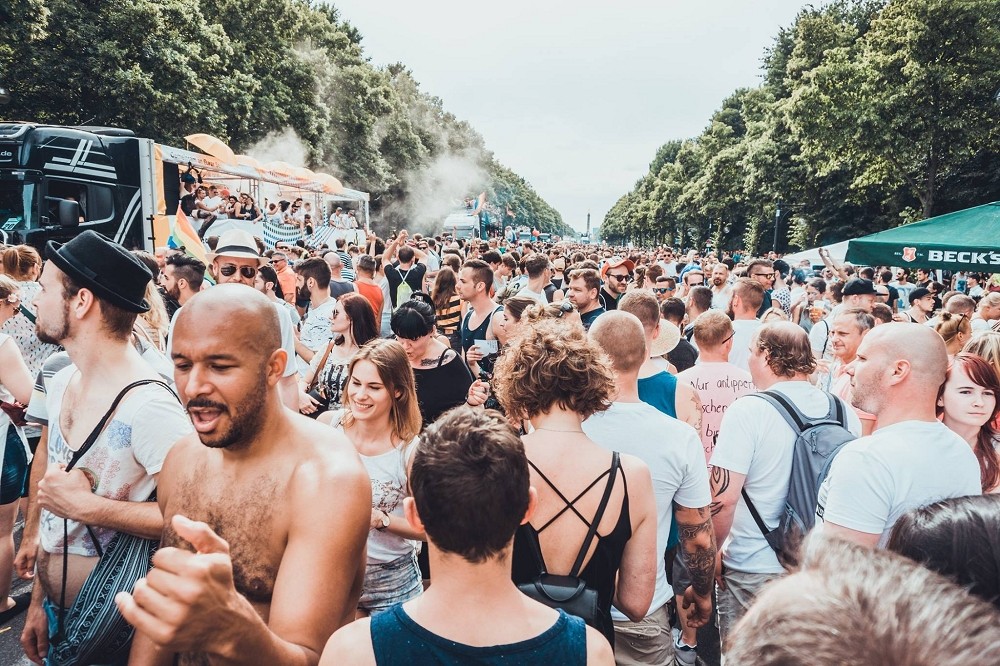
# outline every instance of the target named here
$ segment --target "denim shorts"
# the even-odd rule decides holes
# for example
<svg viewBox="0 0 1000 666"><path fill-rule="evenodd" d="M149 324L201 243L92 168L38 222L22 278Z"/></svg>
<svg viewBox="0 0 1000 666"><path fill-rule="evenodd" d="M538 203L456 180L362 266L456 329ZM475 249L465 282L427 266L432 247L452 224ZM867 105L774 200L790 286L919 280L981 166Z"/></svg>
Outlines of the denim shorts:
<svg viewBox="0 0 1000 666"><path fill-rule="evenodd" d="M20 499L26 490L28 477L28 462L24 444L14 425L8 425L2 464L0 468L0 505L10 504Z"/></svg>
<svg viewBox="0 0 1000 666"><path fill-rule="evenodd" d="M389 562L372 564L367 565L362 593L357 607L373 616L416 597L422 592L422 580L415 553L409 553Z"/></svg>

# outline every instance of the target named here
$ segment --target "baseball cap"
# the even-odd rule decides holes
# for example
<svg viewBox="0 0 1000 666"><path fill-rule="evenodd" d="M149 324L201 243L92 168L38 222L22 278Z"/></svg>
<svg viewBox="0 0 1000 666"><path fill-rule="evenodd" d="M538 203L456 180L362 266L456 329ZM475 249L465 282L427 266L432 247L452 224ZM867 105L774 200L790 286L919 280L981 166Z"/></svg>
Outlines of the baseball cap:
<svg viewBox="0 0 1000 666"><path fill-rule="evenodd" d="M872 281L864 278L852 278L846 282L842 293L844 296L853 295L876 295L877 292Z"/></svg>
<svg viewBox="0 0 1000 666"><path fill-rule="evenodd" d="M915 301L928 296L932 295L932 292L926 288L921 287L913 290L909 293L908 298L908 302L912 304Z"/></svg>

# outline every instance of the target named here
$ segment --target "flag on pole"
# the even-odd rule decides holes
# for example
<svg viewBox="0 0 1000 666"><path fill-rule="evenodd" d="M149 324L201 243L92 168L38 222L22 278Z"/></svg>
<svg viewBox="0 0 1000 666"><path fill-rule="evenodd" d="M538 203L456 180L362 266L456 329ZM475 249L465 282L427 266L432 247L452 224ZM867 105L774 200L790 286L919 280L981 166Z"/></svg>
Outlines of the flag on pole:
<svg viewBox="0 0 1000 666"><path fill-rule="evenodd" d="M187 254L207 264L207 256L204 245L187 217L178 205L176 215L170 217L170 237L168 243L175 248L184 247Z"/></svg>

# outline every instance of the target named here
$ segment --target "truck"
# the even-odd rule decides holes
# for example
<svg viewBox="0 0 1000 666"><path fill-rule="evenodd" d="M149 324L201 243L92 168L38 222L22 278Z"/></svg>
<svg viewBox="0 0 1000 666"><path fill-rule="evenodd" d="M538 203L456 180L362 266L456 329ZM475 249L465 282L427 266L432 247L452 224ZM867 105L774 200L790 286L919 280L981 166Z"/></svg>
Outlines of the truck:
<svg viewBox="0 0 1000 666"><path fill-rule="evenodd" d="M179 208L181 174L189 173L204 175L208 180L257 194L262 183L277 185L284 194L313 198L317 210L324 210L331 200L361 202L366 225L369 195L320 179L320 174L296 173L261 165L249 158L230 164L212 156L160 144L151 139L138 137L131 130L109 127L44 125L35 123L0 121L0 242L7 244L28 244L41 251L48 241L65 242L87 228L101 233L128 248L151 251L167 243L172 218ZM251 232L268 240L268 230L259 224ZM287 234L289 230L271 230ZM238 221L251 227L254 223Z"/></svg>
<svg viewBox="0 0 1000 666"><path fill-rule="evenodd" d="M450 235L456 239L460 238L469 240L481 238L481 223L479 217L465 212L455 212L448 215L443 222L443 232Z"/></svg>

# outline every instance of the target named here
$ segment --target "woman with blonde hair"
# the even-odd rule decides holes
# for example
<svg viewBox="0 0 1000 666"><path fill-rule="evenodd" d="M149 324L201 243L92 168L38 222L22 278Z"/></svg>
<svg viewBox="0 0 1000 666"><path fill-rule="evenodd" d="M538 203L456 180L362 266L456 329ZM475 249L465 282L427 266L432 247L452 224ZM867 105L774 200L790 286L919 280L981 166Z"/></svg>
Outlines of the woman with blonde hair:
<svg viewBox="0 0 1000 666"><path fill-rule="evenodd" d="M136 321L134 333L142 338L162 354L166 349L166 340L169 330L170 320L163 297L158 287L159 268L153 255L144 251L134 250L132 254L143 263L151 272L153 279L147 284L144 296L146 301L150 306L148 311L140 314Z"/></svg>
<svg viewBox="0 0 1000 666"><path fill-rule="evenodd" d="M966 343L972 336L972 326L968 316L964 314L956 314L945 310L940 313L934 326L935 330L944 340L949 357L953 357L962 350Z"/></svg>
<svg viewBox="0 0 1000 666"><path fill-rule="evenodd" d="M24 609L16 600L10 597L10 573L13 567L14 553L13 529L19 500L26 489L29 466L30 452L23 432L5 408L0 414L0 572L5 573L0 578L0 620L6 623L12 615ZM0 332L0 398L10 406L12 412L16 411L16 402L26 406L30 399L33 387L33 380L18 347L8 334ZM8 275L0 275L0 325L18 315L21 306L18 283Z"/></svg>
<svg viewBox="0 0 1000 666"><path fill-rule="evenodd" d="M342 397L343 409L322 414L319 420L341 430L354 445L371 479L372 511L367 550L367 568L358 610L358 617L374 615L418 596L422 590L422 579L413 542L424 540L425 536L411 527L403 515L403 501L408 495L408 467L417 446L421 422L416 393L414 376L406 352L400 343L393 340L376 339L363 346L350 363L346 386Z"/></svg>
<svg viewBox="0 0 1000 666"><path fill-rule="evenodd" d="M537 505L530 521L519 527L514 540L512 573L515 584L531 584L542 573L561 575L574 574L597 592L599 615L592 624L613 643L615 638L610 612L611 604L635 622L643 619L650 607L658 562L663 567L662 556L656 557L656 512L649 469L640 459L607 451L584 434L582 424L587 417L609 408L615 391L613 370L609 359L580 327L571 327L550 319L528 326L497 362L493 382L497 397L509 416L530 421L534 431L522 437L531 472L531 485L537 489ZM585 543L592 522L598 537L589 544ZM576 570L574 563L581 551L587 555Z"/></svg>

